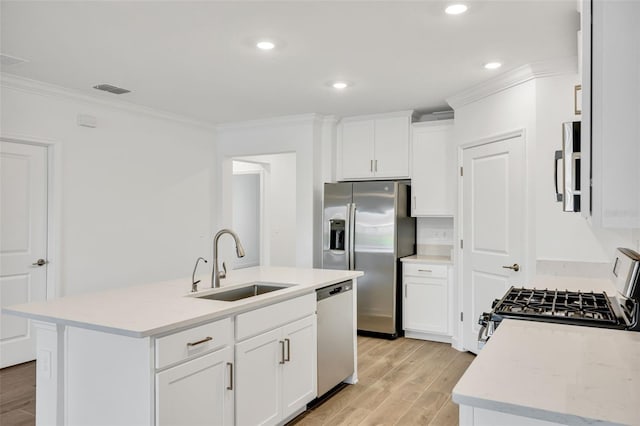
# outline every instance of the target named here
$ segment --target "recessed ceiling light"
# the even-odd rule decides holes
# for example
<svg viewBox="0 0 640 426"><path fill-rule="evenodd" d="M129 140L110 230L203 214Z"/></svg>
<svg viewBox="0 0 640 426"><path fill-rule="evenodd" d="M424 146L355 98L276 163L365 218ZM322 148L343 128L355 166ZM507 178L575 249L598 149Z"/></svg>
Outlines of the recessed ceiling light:
<svg viewBox="0 0 640 426"><path fill-rule="evenodd" d="M262 50L271 50L275 48L275 43L274 43L270 41L261 41L256 44L256 47Z"/></svg>
<svg viewBox="0 0 640 426"><path fill-rule="evenodd" d="M332 87L339 90L342 90L348 87L350 85L346 82L342 81L337 81L333 83L332 82Z"/></svg>
<svg viewBox="0 0 640 426"><path fill-rule="evenodd" d="M489 62L484 65L485 68L491 70L499 68L503 65L499 62Z"/></svg>
<svg viewBox="0 0 640 426"><path fill-rule="evenodd" d="M468 7L466 5L462 4L452 4L445 9L445 13L452 15L456 15L461 14L467 11Z"/></svg>

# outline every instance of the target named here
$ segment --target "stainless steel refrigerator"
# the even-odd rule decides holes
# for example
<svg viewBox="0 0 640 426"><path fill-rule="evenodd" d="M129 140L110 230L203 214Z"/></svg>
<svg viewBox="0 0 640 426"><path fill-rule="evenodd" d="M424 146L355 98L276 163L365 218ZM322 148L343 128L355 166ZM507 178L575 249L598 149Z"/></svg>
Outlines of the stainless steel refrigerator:
<svg viewBox="0 0 640 426"><path fill-rule="evenodd" d="M377 333L394 337L401 333L401 299L399 298L401 281L401 269L399 258L409 255L415 254L415 242L416 224L415 219L409 216L410 186L404 183L389 181L369 181L348 183L328 183L324 185L323 239L323 269L360 270L366 274L358 279L357 292L357 322L359 331Z"/></svg>

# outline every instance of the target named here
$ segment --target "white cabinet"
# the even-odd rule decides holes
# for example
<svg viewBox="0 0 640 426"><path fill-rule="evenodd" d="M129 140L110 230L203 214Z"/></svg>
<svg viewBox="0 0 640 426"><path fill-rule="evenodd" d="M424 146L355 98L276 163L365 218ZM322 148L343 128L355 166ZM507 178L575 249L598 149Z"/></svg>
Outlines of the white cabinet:
<svg viewBox="0 0 640 426"><path fill-rule="evenodd" d="M240 425L269 425L281 423L305 408L306 404L316 396L316 315L312 315L236 344L237 379L236 402L236 422Z"/></svg>
<svg viewBox="0 0 640 426"><path fill-rule="evenodd" d="M339 128L338 150L337 165L338 180L408 178L410 174L410 135L411 111L381 115L345 118L341 122Z"/></svg>
<svg viewBox="0 0 640 426"><path fill-rule="evenodd" d="M233 359L233 347L225 348L189 361L156 374L156 425L230 425L234 424Z"/></svg>
<svg viewBox="0 0 640 426"><path fill-rule="evenodd" d="M282 416L286 419L303 407L316 396L317 390L317 319L314 315L282 327L282 334L285 345L285 362L282 366Z"/></svg>
<svg viewBox="0 0 640 426"><path fill-rule="evenodd" d="M201 425L205 424L226 425L234 425L234 392L233 376L234 370L233 329L230 317L221 320L194 327L155 339L155 359L157 372L155 376L155 418L157 426L170 425Z"/></svg>
<svg viewBox="0 0 640 426"><path fill-rule="evenodd" d="M411 216L454 216L455 184L455 150L452 142L453 120L443 120L434 122L413 123L412 128L412 174L411 178L412 204Z"/></svg>
<svg viewBox="0 0 640 426"><path fill-rule="evenodd" d="M374 120L365 120L363 121L353 121L341 123L341 158L340 167L343 179L355 179L372 177L374 175L373 168L373 160L375 155L374 146Z"/></svg>
<svg viewBox="0 0 640 426"><path fill-rule="evenodd" d="M451 332L451 306L452 299L451 295L452 287L450 280L451 274L447 265L440 265L423 263L403 262L403 328L407 337L450 342Z"/></svg>
<svg viewBox="0 0 640 426"><path fill-rule="evenodd" d="M581 202L583 214L592 216L592 222L595 226L609 228L640 228L640 166L640 127L638 123L640 119L640 57L640 26L637 21L640 14L640 1L617 1L595 0L583 2L583 65L582 142L582 162L583 169ZM591 192L585 190L591 182Z"/></svg>
<svg viewBox="0 0 640 426"><path fill-rule="evenodd" d="M237 390L236 419L238 425L264 425L275 424L280 420L281 402L281 365L282 355L281 348L283 344L281 329L277 329L252 338L236 345L236 357L238 368L236 382Z"/></svg>

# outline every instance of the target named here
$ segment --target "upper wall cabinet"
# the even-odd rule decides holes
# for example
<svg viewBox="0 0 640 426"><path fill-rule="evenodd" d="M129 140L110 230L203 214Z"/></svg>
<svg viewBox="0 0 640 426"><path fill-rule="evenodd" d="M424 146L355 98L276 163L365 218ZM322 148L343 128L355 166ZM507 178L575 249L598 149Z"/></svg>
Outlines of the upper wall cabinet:
<svg viewBox="0 0 640 426"><path fill-rule="evenodd" d="M369 116L351 117L341 120L338 131L337 168L337 174L338 180L382 179L409 178L410 174L410 128L412 111L404 111L402 112Z"/></svg>
<svg viewBox="0 0 640 426"><path fill-rule="evenodd" d="M640 1L617 1L595 0L582 2L583 88L582 121L583 161L582 188L591 188L591 191L582 191L583 212L591 217L594 226L609 228L640 228L640 94L640 26L637 21L640 16Z"/></svg>
<svg viewBox="0 0 640 426"><path fill-rule="evenodd" d="M412 216L454 216L455 177L455 152L452 142L453 120L442 120L433 122L413 123L412 128Z"/></svg>

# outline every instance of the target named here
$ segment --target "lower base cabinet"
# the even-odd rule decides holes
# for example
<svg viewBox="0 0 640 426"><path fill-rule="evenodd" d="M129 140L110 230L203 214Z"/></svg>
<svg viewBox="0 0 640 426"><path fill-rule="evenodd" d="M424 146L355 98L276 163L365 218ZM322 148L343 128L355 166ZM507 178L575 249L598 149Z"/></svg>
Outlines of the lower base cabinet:
<svg viewBox="0 0 640 426"><path fill-rule="evenodd" d="M316 316L312 315L236 344L237 382L236 393L236 425L274 425L282 422L301 409L316 396Z"/></svg>
<svg viewBox="0 0 640 426"><path fill-rule="evenodd" d="M233 347L225 348L184 363L156 374L156 425L234 425L233 359Z"/></svg>
<svg viewBox="0 0 640 426"><path fill-rule="evenodd" d="M451 298L452 285L450 281L451 274L447 265L442 265L415 263L403 263L403 328L408 337L440 341L450 341L452 325L451 320Z"/></svg>

